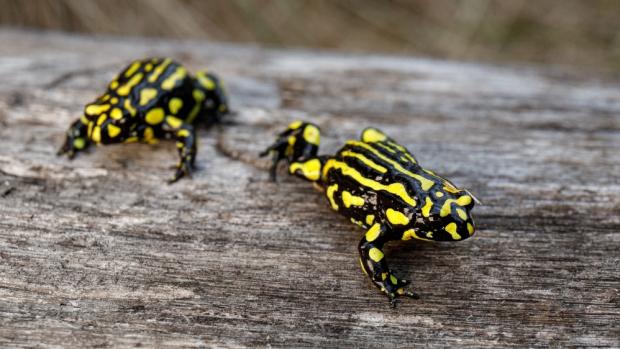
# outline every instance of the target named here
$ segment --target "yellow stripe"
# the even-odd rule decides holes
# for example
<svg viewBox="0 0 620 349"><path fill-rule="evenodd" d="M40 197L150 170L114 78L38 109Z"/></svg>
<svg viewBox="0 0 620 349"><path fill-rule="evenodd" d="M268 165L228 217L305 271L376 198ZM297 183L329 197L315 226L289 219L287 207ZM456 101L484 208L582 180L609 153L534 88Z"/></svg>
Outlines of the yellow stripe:
<svg viewBox="0 0 620 349"><path fill-rule="evenodd" d="M378 224L375 224L366 232L365 237L368 242L371 242L377 239L378 236L379 238L380 232L380 224L376 223Z"/></svg>
<svg viewBox="0 0 620 349"><path fill-rule="evenodd" d="M166 58L160 65L158 65L148 79L149 82L153 83L156 81L166 68L171 62L170 58Z"/></svg>
<svg viewBox="0 0 620 349"><path fill-rule="evenodd" d="M434 241L432 240L418 236L414 229L409 229L403 233L402 240L409 240L413 238L416 239L424 241Z"/></svg>
<svg viewBox="0 0 620 349"><path fill-rule="evenodd" d="M335 202L334 200L334 196L335 190L336 192L338 188L338 184L334 184L330 186L329 186L326 191L326 194L330 202L332 208L337 211L339 207L338 206Z"/></svg>
<svg viewBox="0 0 620 349"><path fill-rule="evenodd" d="M125 77L128 77L134 74L139 68L141 64L139 61L136 61L128 68L124 74Z"/></svg>
<svg viewBox="0 0 620 349"><path fill-rule="evenodd" d="M341 152L341 156L346 157L353 157L360 160L361 161L366 165L381 173L386 173L387 169L386 168L382 166L377 164L363 155L348 150Z"/></svg>
<svg viewBox="0 0 620 349"><path fill-rule="evenodd" d="M389 152L393 154L396 153L396 150L393 149L387 145L382 143L373 143L381 147Z"/></svg>
<svg viewBox="0 0 620 349"><path fill-rule="evenodd" d="M422 190L427 191L434 185L434 182L424 177L417 174L411 172L405 169L398 163L382 154L368 144L356 141L348 141L347 144L364 148L371 152L378 157L384 161L390 164L399 171L411 177L420 182Z"/></svg>
<svg viewBox="0 0 620 349"><path fill-rule="evenodd" d="M342 174L352 178L362 185L377 191L382 190L389 192L400 197L403 201L412 206L416 206L416 201L407 192L403 184L399 183L393 183L387 186L378 182L364 177L355 169L342 162L333 159L329 159L324 167L323 174L323 178L326 178L328 171L332 168L341 170Z"/></svg>
<svg viewBox="0 0 620 349"><path fill-rule="evenodd" d="M418 163L417 162L409 152L408 150L399 144L391 141L388 141L388 145L389 143L392 147L393 146L405 154L405 155L411 162L416 163Z"/></svg>
<svg viewBox="0 0 620 349"><path fill-rule="evenodd" d="M426 197L425 201L425 205L423 206L421 210L424 217L429 217L431 208L432 208L433 204L432 200L428 197Z"/></svg>
<svg viewBox="0 0 620 349"><path fill-rule="evenodd" d="M127 96L133 88L136 85L142 80L143 74L141 73L137 73L125 84L122 86L117 90L117 94L121 96Z"/></svg>
<svg viewBox="0 0 620 349"><path fill-rule="evenodd" d="M202 102L205 98L205 94L201 91L197 89L196 89L192 92L195 103L195 104L190 113L188 119L187 117L186 123L192 124L199 111L201 110Z"/></svg>

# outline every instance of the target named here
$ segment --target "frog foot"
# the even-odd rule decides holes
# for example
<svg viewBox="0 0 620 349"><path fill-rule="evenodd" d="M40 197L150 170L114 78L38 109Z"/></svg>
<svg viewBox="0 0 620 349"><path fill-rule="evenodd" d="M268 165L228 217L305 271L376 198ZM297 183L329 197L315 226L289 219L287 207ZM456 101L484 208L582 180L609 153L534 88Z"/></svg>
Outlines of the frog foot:
<svg viewBox="0 0 620 349"><path fill-rule="evenodd" d="M410 281L402 279L397 278L391 273L381 281L375 283L379 286L382 292L384 292L388 297L391 307L395 308L399 301L398 297L402 296L409 297L415 299L419 299L419 295L416 293L406 288L406 286L410 284Z"/></svg>
<svg viewBox="0 0 620 349"><path fill-rule="evenodd" d="M172 178L168 180L168 184L171 184L176 182L180 179L184 177L191 178L192 176L193 163L192 159L183 158L185 159L181 160L177 166L177 170Z"/></svg>

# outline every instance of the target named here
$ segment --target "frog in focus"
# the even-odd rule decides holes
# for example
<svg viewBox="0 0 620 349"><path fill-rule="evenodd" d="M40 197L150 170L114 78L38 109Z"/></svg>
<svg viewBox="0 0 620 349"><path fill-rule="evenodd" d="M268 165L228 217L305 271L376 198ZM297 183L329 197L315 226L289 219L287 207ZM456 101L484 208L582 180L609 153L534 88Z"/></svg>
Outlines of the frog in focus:
<svg viewBox="0 0 620 349"><path fill-rule="evenodd" d="M174 182L185 176L190 176L194 165L197 149L197 142L194 125L204 124L208 126L219 122L224 115L228 113L228 103L223 83L212 72L200 71L193 76L189 75L185 67L168 58L149 58L133 61L109 83L105 92L94 101L86 105L82 116L71 125L66 134L65 142L59 150L58 155L66 154L70 159L91 145L140 142L152 144L161 139L175 139L180 159L174 175L169 182Z"/></svg>
<svg viewBox="0 0 620 349"><path fill-rule="evenodd" d="M407 289L408 281L396 277L389 268L383 249L385 243L392 240L461 241L474 235L475 225L471 214L475 198L469 191L458 188L448 180L420 166L414 156L404 147L376 128L366 128L361 135L361 140L349 140L334 156L317 156L320 140L320 129L312 123L297 121L290 124L284 132L280 133L275 143L262 152L261 156L272 154L271 177L275 182L277 165L282 160L287 161L289 173L316 184L324 191L331 208L366 230L358 246L361 268L375 285L388 296L391 305L395 306L398 296L418 298L417 294Z"/></svg>

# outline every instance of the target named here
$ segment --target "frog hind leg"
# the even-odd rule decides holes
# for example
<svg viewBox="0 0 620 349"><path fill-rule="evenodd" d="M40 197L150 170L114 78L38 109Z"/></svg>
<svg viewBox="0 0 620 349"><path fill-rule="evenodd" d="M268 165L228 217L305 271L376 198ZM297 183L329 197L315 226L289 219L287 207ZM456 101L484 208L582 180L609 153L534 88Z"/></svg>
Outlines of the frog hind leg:
<svg viewBox="0 0 620 349"><path fill-rule="evenodd" d="M80 118L71 124L68 130L67 129L65 140L63 144L57 152L58 156L66 154L69 159L73 159L77 153L86 149L91 143L88 136L88 123L85 123L84 118Z"/></svg>
<svg viewBox="0 0 620 349"><path fill-rule="evenodd" d="M259 155L261 156L272 155L272 163L270 169L270 176L272 181L276 181L276 172L278 163L282 160L287 161L289 168L289 173L310 181L315 182L319 180L322 166L326 158L317 156L318 150L320 143L320 129L314 124L301 121L295 121L288 126L286 130L279 134L275 142Z"/></svg>
<svg viewBox="0 0 620 349"><path fill-rule="evenodd" d="M373 284L388 296L391 306L395 308L398 296L406 296L416 299L420 298L417 294L406 289L409 281L397 278L390 270L383 251L383 246L387 240L385 227L378 223L376 223L370 227L361 240L358 247L360 256L360 263L363 271L369 277Z"/></svg>

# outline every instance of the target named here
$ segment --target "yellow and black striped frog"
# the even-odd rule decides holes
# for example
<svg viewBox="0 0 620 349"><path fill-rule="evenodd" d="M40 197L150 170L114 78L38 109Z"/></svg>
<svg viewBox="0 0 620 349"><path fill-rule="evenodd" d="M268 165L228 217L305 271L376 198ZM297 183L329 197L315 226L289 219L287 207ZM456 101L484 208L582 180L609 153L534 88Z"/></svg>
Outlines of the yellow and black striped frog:
<svg viewBox="0 0 620 349"><path fill-rule="evenodd" d="M320 140L320 129L312 123L297 121L290 124L286 130L279 135L275 143L266 149L260 156L272 154L271 178L275 181L277 164L284 159L288 164L288 172L316 184L323 190L332 209L338 212L366 230L359 244L359 251L361 268L381 291L387 295L392 306L396 303L398 295L418 298L417 294L407 289L408 281L396 277L389 268L383 249L385 243L392 240L459 241L471 237L476 229L471 212L475 199L469 191L458 188L448 180L420 166L414 156L404 147L376 128L366 128L361 135L361 140L350 140L333 156L317 156Z"/></svg>
<svg viewBox="0 0 620 349"><path fill-rule="evenodd" d="M93 102L86 105L82 116L71 125L66 135L66 140L58 152L59 155L66 154L71 158L91 144L106 144L139 142L154 143L161 139L175 139L180 159L176 171L170 182L174 182L185 176L190 176L194 164L197 148L194 125L204 124L209 125L220 121L222 116L228 112L227 97L222 83L213 73L201 71L191 76L183 66L168 58L148 58L134 61L119 73L109 84L106 91Z"/></svg>

